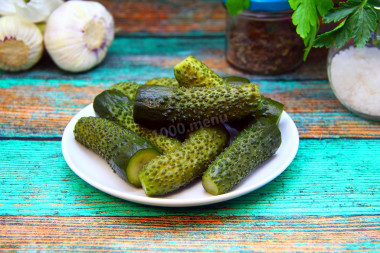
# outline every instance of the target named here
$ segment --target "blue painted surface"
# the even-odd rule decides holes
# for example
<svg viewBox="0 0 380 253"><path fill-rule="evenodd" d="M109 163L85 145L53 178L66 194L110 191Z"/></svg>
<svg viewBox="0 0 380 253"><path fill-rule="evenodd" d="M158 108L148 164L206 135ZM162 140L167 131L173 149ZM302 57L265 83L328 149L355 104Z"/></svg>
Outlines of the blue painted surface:
<svg viewBox="0 0 380 253"><path fill-rule="evenodd" d="M0 215L34 215L38 216L47 215L72 216L146 216L177 215L200 215L274 217L330 216L341 215L345 216L360 215L378 215L380 208L380 188L378 181L380 174L378 167L380 163L380 140L324 139L326 140L301 140L299 151L296 158L287 170L271 183L248 195L227 202L199 208L163 208L146 206L125 201L112 197L90 186L75 175L66 164L61 153L60 141L0 141L1 156L0 173Z"/></svg>
<svg viewBox="0 0 380 253"><path fill-rule="evenodd" d="M88 251L93 249L131 251L143 250L158 251L171 251L180 249L188 251L285 251L340 251L345 250L376 251L380 249L379 240L380 187L378 183L380 158L380 123L363 120L347 111L334 97L326 79L325 66L320 61L306 64L296 72L281 76L263 77L243 74L229 67L224 58L224 37L217 36L190 38L117 38L104 62L90 72L75 74L60 71L47 56L31 71L13 74L0 72L0 249L43 250L69 250ZM261 93L285 103L285 108L297 125L301 138L299 151L296 158L286 171L269 184L249 194L233 200L204 207L184 208L166 208L146 206L118 199L95 189L76 176L67 165L62 156L60 138L67 123L79 110L91 102L94 96L115 82L125 80L142 82L153 77L172 76L172 69L175 63L191 54L205 61L220 75L242 75L260 83Z"/></svg>

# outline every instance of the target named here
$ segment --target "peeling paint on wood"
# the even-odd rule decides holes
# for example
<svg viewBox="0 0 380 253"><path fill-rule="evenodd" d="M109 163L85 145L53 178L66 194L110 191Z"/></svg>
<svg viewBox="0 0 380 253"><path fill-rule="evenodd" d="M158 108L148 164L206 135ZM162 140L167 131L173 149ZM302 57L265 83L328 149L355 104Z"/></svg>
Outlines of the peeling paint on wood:
<svg viewBox="0 0 380 253"><path fill-rule="evenodd" d="M266 77L244 74L228 66L224 57L224 37L220 34L219 9L208 13L203 12L203 7L220 5L220 0L184 1L180 4L170 0L150 1L101 0L115 15L118 28L134 36L153 34L160 36L178 34L182 36L162 38L142 37L116 38L104 63L89 72L72 74L59 70L47 55L32 70L19 73L0 73L0 250L53 251L57 250L72 251L108 250L131 251L240 251L379 251L380 171L380 123L360 119L349 112L336 100L326 80L326 50L313 50L307 62L297 71L283 75ZM154 77L173 76L173 66L188 55L196 56L221 75L242 75L259 84L263 94L283 102L299 129L301 140L298 154L288 169L272 182L254 192L233 200L208 206L189 208L163 208L140 205L112 197L88 185L70 170L62 156L60 138L67 123L80 109L92 102L95 95L115 82L128 80L141 82ZM139 8L145 10L146 17L132 12ZM146 20L141 27L131 25ZM197 24L186 24L190 20L197 20ZM193 8L186 18L188 8ZM162 22L155 23L159 17ZM207 18L211 22L205 25Z"/></svg>
<svg viewBox="0 0 380 253"><path fill-rule="evenodd" d="M61 137L63 130L73 116L88 104L92 103L94 97L106 88L110 87L113 83L84 82L78 82L74 80L56 81L52 83L47 83L43 80L23 79L13 83L0 81L0 111L2 115L0 119L0 135L4 137ZM330 87L326 82L318 81L260 81L259 86L262 93L285 104L285 109L291 116L295 122L302 138L346 137L365 138L377 137L380 132L380 123L364 120L354 115L343 107L334 96Z"/></svg>
<svg viewBox="0 0 380 253"><path fill-rule="evenodd" d="M5 235L0 243L0 249L7 250L27 249L35 251L42 250L71 250L82 251L91 250L144 251L156 252L167 251L189 251L232 252L239 251L288 252L292 251L302 252L306 251L321 252L332 251L336 252L357 250L362 251L375 251L380 249L379 237L380 233L380 216L371 216L329 217L325 218L311 217L283 219L258 218L249 216L243 217L228 217L208 216L204 217L182 216L138 217L62 217L16 216L0 217L0 234Z"/></svg>
<svg viewBox="0 0 380 253"><path fill-rule="evenodd" d="M115 20L115 27L119 35L140 35L163 36L190 35L194 36L211 35L217 35L224 34L225 26L225 10L220 0L200 0L196 1L188 0L175 1L165 0L154 1L150 0L111 0L101 0L100 2L104 4L107 9L111 12Z"/></svg>
<svg viewBox="0 0 380 253"><path fill-rule="evenodd" d="M378 168L380 161L380 140L362 140L340 139L310 140L301 140L299 150L295 159L288 169L271 183L245 196L227 202L209 206L196 208L177 208L171 209L146 206L125 201L112 197L90 186L74 174L67 165L62 156L60 142L54 141L0 141L0 204L0 215L15 215L106 216L147 216L182 215L254 216L276 217L308 215L326 216L337 215L375 215L379 213L380 207L380 186L377 181L380 176Z"/></svg>
<svg viewBox="0 0 380 253"><path fill-rule="evenodd" d="M50 80L68 80L73 79L83 83L83 80L92 81L112 82L124 80L137 81L144 81L153 77L161 76L173 76L173 66L191 54L203 61L219 74L223 76L230 75L242 75L252 80L326 80L326 69L325 65L326 57L326 50L322 49L313 49L307 61L301 68L293 72L278 76L264 76L248 75L230 67L225 60L224 50L225 46L225 40L223 37L197 38L149 38L116 38L111 46L105 59L99 66L87 72L75 74L65 72L59 69L47 55L31 70L19 73L12 73L0 72L0 80L4 82L9 81L14 82L21 79L40 79L50 82ZM13 80L5 80L9 78Z"/></svg>

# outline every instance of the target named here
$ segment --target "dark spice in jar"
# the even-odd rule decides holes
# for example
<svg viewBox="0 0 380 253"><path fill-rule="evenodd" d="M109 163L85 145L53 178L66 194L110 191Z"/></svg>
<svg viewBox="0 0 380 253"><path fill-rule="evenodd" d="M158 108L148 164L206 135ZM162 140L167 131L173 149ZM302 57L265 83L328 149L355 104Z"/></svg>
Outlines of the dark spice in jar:
<svg viewBox="0 0 380 253"><path fill-rule="evenodd" d="M228 17L227 24L227 60L233 66L244 71L259 74L267 75L284 73L296 69L302 62L304 44L302 40L296 32L295 26L291 22L290 13L270 14L257 13L249 11L245 11L235 17Z"/></svg>

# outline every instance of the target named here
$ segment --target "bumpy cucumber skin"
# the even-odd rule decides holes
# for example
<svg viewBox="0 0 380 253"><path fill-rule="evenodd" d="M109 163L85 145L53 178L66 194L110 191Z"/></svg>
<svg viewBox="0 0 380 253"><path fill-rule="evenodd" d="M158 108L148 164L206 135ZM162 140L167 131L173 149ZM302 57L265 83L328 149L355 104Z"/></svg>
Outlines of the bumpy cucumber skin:
<svg viewBox="0 0 380 253"><path fill-rule="evenodd" d="M111 90L115 89L120 91L127 96L128 96L129 99L134 100L135 98L136 92L140 85L141 84L139 84L135 82L120 82L113 84L110 88Z"/></svg>
<svg viewBox="0 0 380 253"><path fill-rule="evenodd" d="M179 85L178 81L174 78L164 77L160 78L154 78L145 82L145 85L159 85L163 86L176 88L180 86Z"/></svg>
<svg viewBox="0 0 380 253"><path fill-rule="evenodd" d="M127 96L128 96L129 99L134 100L135 100L136 91L141 85L135 82L121 82L113 84L110 88L110 90L111 90L115 89L120 91ZM157 85L171 87L176 88L180 86L175 78L162 77L164 78L154 78L150 80L146 81L145 85Z"/></svg>
<svg viewBox="0 0 380 253"><path fill-rule="evenodd" d="M262 106L247 117L243 119L231 122L228 123L230 127L231 127L239 131L241 131L245 128L251 123L255 120L262 118L264 118L268 120L272 123L278 125L281 118L282 113L284 109L284 105L283 104L279 102L263 96L261 96L261 101Z"/></svg>
<svg viewBox="0 0 380 253"><path fill-rule="evenodd" d="M250 81L246 78L238 76L228 76L224 78L223 78L225 82L226 82L232 85L240 85L250 83Z"/></svg>
<svg viewBox="0 0 380 253"><path fill-rule="evenodd" d="M93 105L95 113L99 116L111 120L128 129L147 139L154 145L160 149L164 154L172 150L181 145L180 141L174 138L159 134L155 131L144 127L134 122L133 115L133 107L134 103L124 94L118 90L106 90L101 93L95 97Z"/></svg>
<svg viewBox="0 0 380 253"><path fill-rule="evenodd" d="M220 77L216 74L202 62L193 56L189 56L181 62L177 64L174 68L174 74L180 86L187 87L214 87L226 84L223 78Z"/></svg>
<svg viewBox="0 0 380 253"><path fill-rule="evenodd" d="M82 117L77 122L74 129L74 135L76 140L83 145L96 153L103 158L122 179L126 180L126 174L125 170L131 157L138 151L146 149L152 149L160 153L159 150L148 141L131 131L123 128L117 124L109 120L97 117Z"/></svg>
<svg viewBox="0 0 380 253"><path fill-rule="evenodd" d="M202 128L190 134L188 139L186 139L180 147L167 154L154 158L140 170L139 175L140 181L146 194L149 196L157 196L166 194L182 187L201 175L207 168L207 167L223 149L227 143L228 137L227 131L222 127L212 127L208 128Z"/></svg>
<svg viewBox="0 0 380 253"><path fill-rule="evenodd" d="M261 97L262 103L260 110L257 110L254 114L256 118L260 117L261 118L265 118L272 122L274 124L278 125L281 118L282 113L284 109L284 104L281 103L275 100L265 97Z"/></svg>
<svg viewBox="0 0 380 253"><path fill-rule="evenodd" d="M167 87L157 86L141 86L138 90L136 96L134 110L134 118L137 123L150 127L155 127L168 126L174 123L191 123L222 116L229 121L242 118L252 113L252 111L260 106L260 93L257 85L253 84L242 85L222 86L206 88L185 88L171 89Z"/></svg>
<svg viewBox="0 0 380 253"><path fill-rule="evenodd" d="M202 184L206 191L213 195L223 194L228 192L258 166L275 154L275 153L281 144L281 133L278 126L265 119L260 119L243 130L236 138L212 163L203 175L202 178Z"/></svg>

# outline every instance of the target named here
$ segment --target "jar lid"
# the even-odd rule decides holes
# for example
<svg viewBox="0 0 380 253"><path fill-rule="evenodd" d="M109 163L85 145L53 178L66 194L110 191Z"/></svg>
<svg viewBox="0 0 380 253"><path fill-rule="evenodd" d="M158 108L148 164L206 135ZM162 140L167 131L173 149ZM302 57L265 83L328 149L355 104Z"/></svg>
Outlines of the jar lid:
<svg viewBox="0 0 380 253"><path fill-rule="evenodd" d="M250 6L248 10L255 11L286 11L291 10L288 0L250 0ZM227 0L222 0L223 3L227 2L225 1Z"/></svg>

